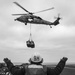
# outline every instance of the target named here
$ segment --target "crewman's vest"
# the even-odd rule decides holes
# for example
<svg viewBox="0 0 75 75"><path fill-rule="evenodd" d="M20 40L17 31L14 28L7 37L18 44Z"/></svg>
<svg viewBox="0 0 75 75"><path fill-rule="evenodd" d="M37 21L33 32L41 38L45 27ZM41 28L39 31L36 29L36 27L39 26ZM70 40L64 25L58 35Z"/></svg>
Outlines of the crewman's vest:
<svg viewBox="0 0 75 75"><path fill-rule="evenodd" d="M28 65L25 67L26 71L25 75L47 75L47 67L46 66L38 65Z"/></svg>

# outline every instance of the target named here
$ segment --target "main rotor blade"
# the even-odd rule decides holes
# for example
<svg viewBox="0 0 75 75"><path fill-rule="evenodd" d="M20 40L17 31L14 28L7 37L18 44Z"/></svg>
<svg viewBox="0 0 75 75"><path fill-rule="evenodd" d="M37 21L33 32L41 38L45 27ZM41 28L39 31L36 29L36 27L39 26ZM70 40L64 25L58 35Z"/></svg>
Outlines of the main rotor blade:
<svg viewBox="0 0 75 75"><path fill-rule="evenodd" d="M14 16L23 15L27 15L25 14L11 14Z"/></svg>
<svg viewBox="0 0 75 75"><path fill-rule="evenodd" d="M54 7L47 9L40 11L32 13L34 14L46 11L54 9Z"/></svg>
<svg viewBox="0 0 75 75"><path fill-rule="evenodd" d="M29 13L31 12L28 11L24 8L18 3L16 2L12 2L14 3L25 11Z"/></svg>

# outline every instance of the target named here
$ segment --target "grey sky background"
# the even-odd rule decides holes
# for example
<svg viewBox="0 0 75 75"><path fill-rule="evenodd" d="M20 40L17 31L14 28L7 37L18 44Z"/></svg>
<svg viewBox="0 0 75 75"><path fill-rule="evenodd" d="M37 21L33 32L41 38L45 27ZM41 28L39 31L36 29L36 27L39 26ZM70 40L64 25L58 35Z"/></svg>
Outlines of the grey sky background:
<svg viewBox="0 0 75 75"><path fill-rule="evenodd" d="M75 1L73 0L12 0L0 0L0 60L2 63L3 59L3 58L7 57L13 61L14 62L28 62L28 60L34 53L38 53L44 58L44 62L57 62L64 56L68 57L68 62L66 63L75 63L75 7ZM25 13L27 13L26 12L14 4L15 1L22 5L25 8L29 11L34 12L35 12L46 9L52 7L56 8L55 9L48 11L36 14L34 15L37 15L41 17L46 20L53 22L55 20L54 17L55 16L57 16L59 12L61 14L60 16L64 19L60 20L60 24L57 26L53 26L52 30L49 26L33 24L32 27L32 37L35 43L36 47L34 49L30 49L26 47L26 43L25 42L29 39L30 25L29 23L26 27L24 24L17 21L15 23L14 19L20 16L12 16L12 14Z"/></svg>

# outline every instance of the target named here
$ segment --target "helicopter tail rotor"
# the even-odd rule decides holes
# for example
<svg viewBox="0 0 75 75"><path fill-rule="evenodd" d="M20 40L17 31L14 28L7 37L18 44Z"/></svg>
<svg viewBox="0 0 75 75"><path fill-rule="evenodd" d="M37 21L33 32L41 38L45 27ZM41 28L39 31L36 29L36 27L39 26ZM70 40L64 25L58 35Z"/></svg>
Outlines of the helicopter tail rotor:
<svg viewBox="0 0 75 75"><path fill-rule="evenodd" d="M56 19L53 23L54 26L58 25L60 23L59 20L63 18L60 17L60 14L58 14L58 17L53 17Z"/></svg>
<svg viewBox="0 0 75 75"><path fill-rule="evenodd" d="M59 16L61 15L60 14L59 12L58 17L54 17L55 19L59 19L59 20L63 18Z"/></svg>

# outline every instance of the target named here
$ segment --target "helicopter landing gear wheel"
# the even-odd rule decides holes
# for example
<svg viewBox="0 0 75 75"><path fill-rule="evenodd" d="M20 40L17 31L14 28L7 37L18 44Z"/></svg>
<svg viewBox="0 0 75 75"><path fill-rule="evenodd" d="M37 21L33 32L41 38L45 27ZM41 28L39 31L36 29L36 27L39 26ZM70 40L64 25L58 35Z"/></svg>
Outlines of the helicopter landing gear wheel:
<svg viewBox="0 0 75 75"><path fill-rule="evenodd" d="M52 28L51 24L50 27L51 28Z"/></svg>
<svg viewBox="0 0 75 75"><path fill-rule="evenodd" d="M25 25L27 25L27 22L25 22Z"/></svg>

